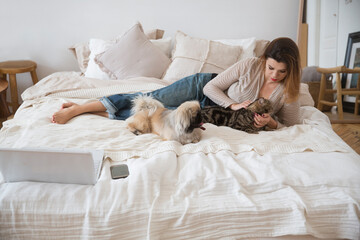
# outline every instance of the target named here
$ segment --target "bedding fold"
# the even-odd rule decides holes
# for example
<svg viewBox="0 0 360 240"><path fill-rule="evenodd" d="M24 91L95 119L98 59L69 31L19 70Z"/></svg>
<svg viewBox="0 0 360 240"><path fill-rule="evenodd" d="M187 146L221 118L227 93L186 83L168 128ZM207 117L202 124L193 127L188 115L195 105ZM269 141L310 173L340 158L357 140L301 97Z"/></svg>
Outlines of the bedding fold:
<svg viewBox="0 0 360 240"><path fill-rule="evenodd" d="M224 150L229 150L235 153L254 151L262 155L268 152L277 153L290 153L311 151L316 152L353 152L351 148L342 141L333 141L337 136L332 130L327 117L316 109L312 107L302 107L302 124L273 131L263 131L258 134L250 134L225 127L220 127L210 124L205 124L205 130L199 143L183 145L175 141L164 141L158 136L154 134L134 135L127 129L125 121L112 120L91 114L84 114L76 117L64 125L51 123L51 115L60 108L62 103L70 101L80 104L95 100L105 94L126 93L156 89L162 86L162 82L152 78L137 78L126 82L120 81L97 81L79 76L74 73L68 73L63 82L69 81L67 89L58 84L60 78L56 74L52 77L46 78L22 94L25 101L13 119L4 123L4 127L1 129L0 144L5 147L23 148L28 147L69 148L87 148L104 149L106 154L114 161L123 161L130 158L137 157L148 158L155 154L170 151L180 155L187 153L214 153ZM75 128L77 134L73 135Z"/></svg>
<svg viewBox="0 0 360 240"><path fill-rule="evenodd" d="M156 239L218 239L225 236L230 239L246 239L258 237L275 237L287 235L311 235L320 238L339 238L356 239L360 236L358 212L360 198L359 177L358 173L360 166L354 157L338 153L332 156L343 157L342 164L353 167L349 169L336 167L339 160L334 158L329 161L330 154L313 153L316 161L309 165L314 160L304 161L308 153L290 154L267 153L262 156L256 153L241 153L235 156L229 151L222 151L215 154L185 154L179 157L173 152L159 153L148 159L140 158L129 159L128 164L131 177L118 181L111 180L109 168L111 163L106 161L99 180L95 186L87 186L28 182L0 185L0 236L9 237L13 234L19 239L28 239L29 228L37 231L36 239L60 239L83 235L89 238ZM324 165L328 165L328 171L317 172ZM307 167L311 167L316 175L308 171ZM289 164L294 168L288 169Z"/></svg>
<svg viewBox="0 0 360 240"><path fill-rule="evenodd" d="M6 122L1 130L0 143L3 147L23 148L28 147L67 148L87 148L104 149L106 154L114 161L122 161L134 157L141 157L148 158L155 154L170 151L174 152L178 155L189 153L215 153L222 150L229 150L235 153L255 151L260 154L264 154L268 152L277 153L290 153L311 151L316 152L352 152L351 148L344 143L333 141L333 130L324 128L320 131L319 126L302 124L273 131L263 131L258 134L250 134L225 127L220 127L210 124L204 124L206 130L202 132L202 137L200 143L182 145L176 141L163 141L158 135L152 134L135 135L127 129L125 121L112 120L92 114L84 114L73 119L64 125L51 123L51 116L55 109L59 109L63 100L47 97L24 102L20 111L16 114L15 118ZM80 104L90 100L70 99Z"/></svg>

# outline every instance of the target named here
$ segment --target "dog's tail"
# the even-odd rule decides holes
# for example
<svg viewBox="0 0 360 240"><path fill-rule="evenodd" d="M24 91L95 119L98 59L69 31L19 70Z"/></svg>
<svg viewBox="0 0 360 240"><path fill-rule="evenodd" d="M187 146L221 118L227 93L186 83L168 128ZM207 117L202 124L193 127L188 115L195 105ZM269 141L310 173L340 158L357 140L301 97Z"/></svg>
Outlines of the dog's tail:
<svg viewBox="0 0 360 240"><path fill-rule="evenodd" d="M157 108L164 108L164 105L159 101L150 96L143 95L139 95L133 99L133 106L131 110L133 115L134 114L143 110L147 110L149 111L149 115L152 115L154 111L155 112Z"/></svg>

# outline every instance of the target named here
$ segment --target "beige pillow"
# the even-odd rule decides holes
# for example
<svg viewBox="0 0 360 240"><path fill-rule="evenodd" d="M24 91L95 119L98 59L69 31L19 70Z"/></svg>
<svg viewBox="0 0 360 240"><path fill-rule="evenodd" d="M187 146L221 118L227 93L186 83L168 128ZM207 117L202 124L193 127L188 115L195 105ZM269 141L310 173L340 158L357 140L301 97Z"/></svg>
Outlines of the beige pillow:
<svg viewBox="0 0 360 240"><path fill-rule="evenodd" d="M88 42L84 43L79 43L75 44L68 49L74 54L81 72L85 73L86 69L88 65L90 52L89 45L89 43Z"/></svg>
<svg viewBox="0 0 360 240"><path fill-rule="evenodd" d="M175 35L175 45L172 54L172 62L164 74L163 79L172 82L193 74L202 72L219 73L223 71L241 59L241 56L243 51L242 47L226 45L219 42L196 38L191 37L179 31Z"/></svg>
<svg viewBox="0 0 360 240"><path fill-rule="evenodd" d="M88 66L89 59L90 53L89 42L85 42L81 43L77 43L68 48L72 52L76 59L81 72L85 73ZM148 31L144 34L149 38L147 39L155 40L163 38L164 30L158 29L152 29ZM121 37L121 35L112 40L109 41L117 42L115 41ZM104 41L108 41L109 40L104 40Z"/></svg>
<svg viewBox="0 0 360 240"><path fill-rule="evenodd" d="M266 48L270 42L271 41L265 40L256 40L256 45L254 51L256 57L260 57L265 51Z"/></svg>
<svg viewBox="0 0 360 240"><path fill-rule="evenodd" d="M158 29L152 29L150 30L146 32L145 31L145 35L146 35L148 39L156 40L158 39L162 39L162 38L164 34L164 30Z"/></svg>
<svg viewBox="0 0 360 240"><path fill-rule="evenodd" d="M103 72L102 70L95 61L95 57L99 54L100 54L106 51L116 43L114 40L91 39L90 38L88 46L90 50L90 54L88 58L88 63L85 72L83 72L85 77L101 79L109 80L110 78L107 73ZM165 38L167 39L150 40L153 44L161 49L165 54L167 56L170 58L171 38Z"/></svg>
<svg viewBox="0 0 360 240"><path fill-rule="evenodd" d="M309 91L309 87L308 84L304 83L301 83L300 86L300 94L299 96L300 106L314 106L315 103L314 100L311 95Z"/></svg>
<svg viewBox="0 0 360 240"><path fill-rule="evenodd" d="M160 48L155 46L146 36L143 31L141 24L137 23L131 28L112 46L104 52L95 57L95 61L103 71L109 75L111 79L125 79L142 76L147 77L161 78L171 61L161 50Z"/></svg>

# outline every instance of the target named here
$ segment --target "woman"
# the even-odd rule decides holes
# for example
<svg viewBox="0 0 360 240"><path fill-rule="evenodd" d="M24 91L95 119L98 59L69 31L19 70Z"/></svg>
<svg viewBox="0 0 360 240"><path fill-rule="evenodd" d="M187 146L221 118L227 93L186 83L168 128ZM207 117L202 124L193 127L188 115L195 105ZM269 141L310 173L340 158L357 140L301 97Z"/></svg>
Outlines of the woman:
<svg viewBox="0 0 360 240"><path fill-rule="evenodd" d="M299 102L297 101L299 94L301 68L300 63L299 51L297 46L290 38L277 38L270 43L263 54L260 58L251 58L240 61L236 63L228 69L218 75L209 73L200 73L182 79L168 86L145 94L152 96L164 104L167 108L175 108L185 101L192 100L198 100L202 107L210 105L218 105L236 110L245 107L260 96L268 99L272 102L274 110L274 116L267 114L261 116L257 114L254 118L256 127L262 127L266 125L274 129L282 127L283 125L290 126L298 123L299 115ZM53 115L53 122L62 124L83 113L92 113L111 118L123 120L130 116L131 107L133 98L141 93L133 94L119 94L101 98L99 101L88 103L83 105L79 105L72 103L67 103L63 104L62 109Z"/></svg>

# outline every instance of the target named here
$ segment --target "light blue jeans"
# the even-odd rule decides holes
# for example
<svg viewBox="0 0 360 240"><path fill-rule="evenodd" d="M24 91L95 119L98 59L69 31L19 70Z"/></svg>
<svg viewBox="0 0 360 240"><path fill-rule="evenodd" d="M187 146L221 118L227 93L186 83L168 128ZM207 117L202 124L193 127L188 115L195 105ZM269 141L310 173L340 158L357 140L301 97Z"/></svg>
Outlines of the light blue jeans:
<svg viewBox="0 0 360 240"><path fill-rule="evenodd" d="M179 80L172 84L166 87L147 93L143 93L139 92L131 94L118 94L106 97L101 97L100 102L106 107L110 119L124 120L131 115L132 101L135 97L142 94L144 95L151 96L159 101L164 104L165 108L174 109L186 101L195 100L199 101L201 107L216 105L213 101L211 101L208 97L204 95L203 90L204 86L212 79L218 74L206 73L198 73Z"/></svg>

